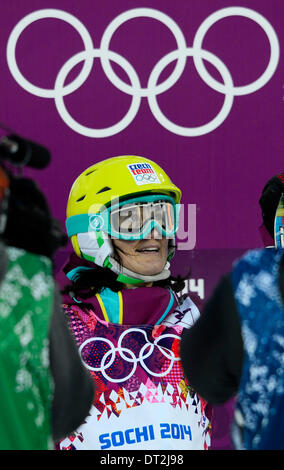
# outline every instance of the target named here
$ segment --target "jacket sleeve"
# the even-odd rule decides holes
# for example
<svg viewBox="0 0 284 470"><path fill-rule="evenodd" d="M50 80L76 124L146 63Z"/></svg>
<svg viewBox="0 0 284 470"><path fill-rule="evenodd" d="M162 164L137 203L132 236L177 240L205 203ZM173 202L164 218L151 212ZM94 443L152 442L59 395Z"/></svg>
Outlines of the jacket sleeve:
<svg viewBox="0 0 284 470"><path fill-rule="evenodd" d="M57 442L77 429L84 421L88 414L92 404L94 395L94 384L90 374L84 366L80 358L77 347L69 329L64 313L61 306L61 297L58 289L56 289L54 303L54 309L50 326L50 359L51 371L54 383L54 393L53 397L51 418L53 439Z"/></svg>
<svg viewBox="0 0 284 470"><path fill-rule="evenodd" d="M190 383L200 396L212 404L222 404L231 398L237 393L241 376L243 357L243 345L239 317L236 306L232 287L229 275L222 278L202 310L200 317L190 330L185 330L181 339L181 359L185 373Z"/></svg>

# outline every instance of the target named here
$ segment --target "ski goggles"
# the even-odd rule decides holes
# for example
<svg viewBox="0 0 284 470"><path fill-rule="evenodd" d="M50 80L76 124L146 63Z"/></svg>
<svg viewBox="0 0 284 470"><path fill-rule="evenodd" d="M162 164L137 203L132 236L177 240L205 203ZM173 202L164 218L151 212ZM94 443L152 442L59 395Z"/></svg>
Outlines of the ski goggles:
<svg viewBox="0 0 284 470"><path fill-rule="evenodd" d="M112 237L125 240L134 240L148 238L155 227L161 237L172 238L178 229L178 223L180 204L176 204L172 197L160 195L152 195L127 200L110 206L97 214L85 214L73 216L67 219L66 224L68 236L74 235L78 233L90 231L102 231L107 233Z"/></svg>

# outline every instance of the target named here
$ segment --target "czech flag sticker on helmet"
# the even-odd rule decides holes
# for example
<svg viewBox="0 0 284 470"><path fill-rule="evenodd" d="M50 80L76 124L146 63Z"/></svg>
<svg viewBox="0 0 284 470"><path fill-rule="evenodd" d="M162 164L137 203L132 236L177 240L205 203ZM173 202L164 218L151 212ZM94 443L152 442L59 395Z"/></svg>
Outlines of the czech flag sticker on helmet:
<svg viewBox="0 0 284 470"><path fill-rule="evenodd" d="M139 163L127 164L128 169L129 170L137 185L142 185L160 183L158 176L150 163L143 163Z"/></svg>

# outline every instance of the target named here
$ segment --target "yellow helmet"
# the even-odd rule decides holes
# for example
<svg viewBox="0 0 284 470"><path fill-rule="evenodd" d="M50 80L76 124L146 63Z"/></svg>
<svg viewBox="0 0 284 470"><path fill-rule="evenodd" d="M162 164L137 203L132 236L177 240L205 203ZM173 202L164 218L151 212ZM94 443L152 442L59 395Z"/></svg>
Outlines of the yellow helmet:
<svg viewBox="0 0 284 470"><path fill-rule="evenodd" d="M70 192L67 207L67 218L74 215L88 213L91 207L96 205L97 209L110 203L113 199L120 198L124 198L134 194L149 193L165 194L173 197L176 203L180 203L181 193L180 189L175 186L162 168L154 162L148 159L138 156L119 156L110 158L95 164L83 171L73 184Z"/></svg>
<svg viewBox="0 0 284 470"><path fill-rule="evenodd" d="M89 167L76 179L71 188L67 205L67 218L66 225L75 253L99 265L113 269L112 248L111 242L102 233L97 231L93 237L88 236L87 230L77 229L76 220L85 214L99 213L100 209L109 205L114 200L121 200L135 196L139 197L147 193L170 196L178 205L181 198L181 190L175 186L162 168L154 162L146 158L139 156L126 155L114 157L104 160Z"/></svg>

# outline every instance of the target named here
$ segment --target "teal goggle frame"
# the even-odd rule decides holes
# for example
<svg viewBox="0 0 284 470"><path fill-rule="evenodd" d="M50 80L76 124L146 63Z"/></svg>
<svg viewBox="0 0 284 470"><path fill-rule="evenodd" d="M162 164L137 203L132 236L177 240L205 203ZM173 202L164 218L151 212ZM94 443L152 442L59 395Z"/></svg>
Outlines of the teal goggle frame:
<svg viewBox="0 0 284 470"><path fill-rule="evenodd" d="M80 214L69 217L66 221L66 227L68 236L70 237L79 233L92 232L105 232L114 238L126 240L135 240L147 238L153 229L156 228L163 237L170 238L174 236L178 229L178 222L179 218L180 204L177 204L172 197L163 195L151 195L151 196L129 199L119 203L110 205L101 212L93 214ZM170 217L173 219L170 224L166 224L166 226L162 226L160 222L151 217L138 230L127 233L116 229L113 223L111 223L113 215L117 213L126 205L142 204L157 204L160 202L168 202L171 207Z"/></svg>

